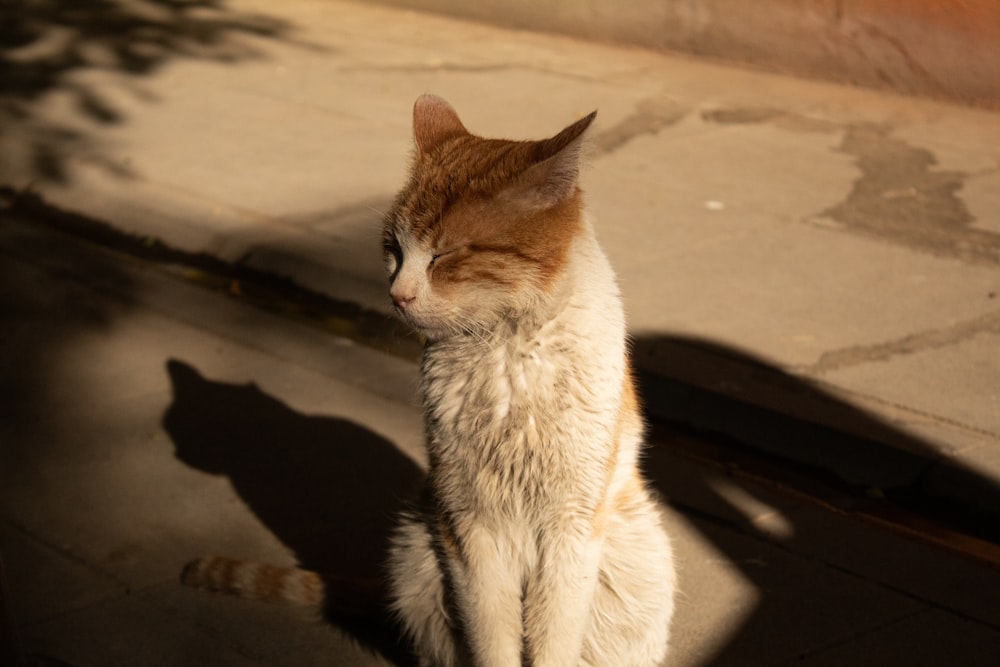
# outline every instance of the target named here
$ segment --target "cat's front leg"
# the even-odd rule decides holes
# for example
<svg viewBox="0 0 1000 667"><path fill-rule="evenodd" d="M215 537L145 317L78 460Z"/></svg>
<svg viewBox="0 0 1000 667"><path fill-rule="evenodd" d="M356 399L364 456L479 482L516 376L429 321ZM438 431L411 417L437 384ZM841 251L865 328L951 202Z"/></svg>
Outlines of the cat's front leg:
<svg viewBox="0 0 1000 667"><path fill-rule="evenodd" d="M574 667L578 666L597 582L601 553L601 542L594 538L577 538L566 535L547 544L537 567L528 582L524 602L526 645L530 664L534 667Z"/></svg>
<svg viewBox="0 0 1000 667"><path fill-rule="evenodd" d="M481 667L520 667L522 663L523 628L522 621L522 583L515 564L517 559L509 541L500 539L486 531L481 529L470 532L462 542L461 551L454 551L450 563L457 601L462 614L464 631L476 666Z"/></svg>

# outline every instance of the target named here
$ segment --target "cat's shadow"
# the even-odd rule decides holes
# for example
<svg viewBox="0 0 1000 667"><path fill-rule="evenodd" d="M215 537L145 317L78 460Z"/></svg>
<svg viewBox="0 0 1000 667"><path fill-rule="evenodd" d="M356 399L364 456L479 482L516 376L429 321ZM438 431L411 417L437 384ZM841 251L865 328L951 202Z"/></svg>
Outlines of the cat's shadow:
<svg viewBox="0 0 1000 667"><path fill-rule="evenodd" d="M380 578L388 540L396 515L418 489L424 473L390 441L349 419L301 414L253 385L230 384L207 379L191 366L177 360L167 363L175 397L164 418L164 426L175 443L178 459L195 468L228 477L242 500L278 539L293 551L302 567L362 581ZM759 553L768 539L759 540L752 526L741 533L716 525L742 513L714 488L712 474L697 467L677 467L670 453L668 445L650 447L646 468L653 484L661 489L689 521L762 597L746 618L699 663L706 666L774 664L769 647L784 633L798 629L820 633L833 620L864 613L868 600L848 599L813 579L813 570L796 573L763 565ZM801 554L820 553L837 539L871 560L890 562L895 555L870 532L843 526L836 535L827 534L828 527L797 523L795 503L778 500L777 510L793 522L783 548ZM747 418L745 408L725 402L682 401L670 394L674 414L658 416L669 421L698 423L702 416L748 435L764 438L797 437L797 432L781 434L781 422ZM398 630L380 614L361 621L327 614L330 621L398 666L412 664L412 657L401 647ZM812 393L845 416L891 436L905 436L859 410L783 376L798 393ZM667 337L635 340L638 356L652 349L671 351L697 364L691 341ZM843 454L863 467L880 466L879 459L865 459L862 447ZM996 493L998 484L969 469L965 477ZM910 562L917 575L935 576L936 562ZM656 392L644 387L647 407L656 413ZM781 373L758 360L743 358L763 371ZM808 606L799 603L805 590L812 599ZM737 353L719 347L713 353L733 356ZM685 510L683 499L695 499L694 504ZM740 485L738 477L727 480L728 485ZM913 651L900 644L901 656Z"/></svg>
<svg viewBox="0 0 1000 667"><path fill-rule="evenodd" d="M163 426L175 444L177 458L189 466L213 474L226 475L239 496L269 530L294 553L301 567L348 580L371 582L381 580L388 538L397 514L418 487L424 473L388 439L346 418L307 415L296 411L252 384L233 384L211 380L187 363L171 359L167 365L174 398L163 419ZM383 607L384 600L369 600L354 613L328 612L326 618L347 631L364 644L398 664L410 662L386 616L371 611ZM241 557L247 554L222 554Z"/></svg>

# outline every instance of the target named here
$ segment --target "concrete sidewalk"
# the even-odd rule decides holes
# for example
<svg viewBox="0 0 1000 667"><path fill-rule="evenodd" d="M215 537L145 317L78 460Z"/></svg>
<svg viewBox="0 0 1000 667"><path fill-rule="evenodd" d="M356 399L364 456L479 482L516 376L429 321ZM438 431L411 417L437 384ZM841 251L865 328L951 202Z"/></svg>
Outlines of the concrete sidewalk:
<svg viewBox="0 0 1000 667"><path fill-rule="evenodd" d="M999 570L886 528L843 488L866 490L869 497L954 503L957 517L995 512L999 474L1000 117L972 110L717 67L689 60L329 0L239 1L218 8L151 2L80 8L77 3L32 5L5 23L0 118L0 541L9 602L35 666L406 665L392 629L371 621L316 619L294 610L190 592L176 582L181 566L194 556L217 553L367 577L378 567L392 515L422 476L421 424L412 362L329 333L247 305L249 289L205 275L216 268L289 276L288 297L305 288L327 295L372 326L387 308L378 244L380 217L406 172L411 101L425 90L450 98L472 130L493 136L542 137L596 107L600 113L584 181L599 233L622 277L649 407L657 420L646 464L651 480L667 499L682 581L670 666L994 665L1000 650ZM733 451L789 469L819 471L831 482L822 503L781 489L729 462ZM81 214L134 237L157 262L53 231L55 209ZM385 348L397 334L384 324Z"/></svg>
<svg viewBox="0 0 1000 667"><path fill-rule="evenodd" d="M33 667L376 666L409 664L393 629L372 619L318 619L300 610L187 590L178 581L181 566L195 556L211 553L309 567L343 576L371 577L378 570L392 518L422 476L421 412L413 402L417 366L247 305L238 293L195 285L186 271L142 262L0 210L0 383L5 411L0 434L0 548L9 586L1 588ZM657 431L649 446L646 468L651 482L670 500L665 516L678 553L681 587L668 666L674 667L895 665L992 667L1000 650L1000 570L770 487L720 466L683 455L685 436Z"/></svg>
<svg viewBox="0 0 1000 667"><path fill-rule="evenodd" d="M593 108L600 109L584 184L600 236L619 272L652 408L667 419L722 433L786 461L808 466L881 496L913 498L977 515L1000 513L1000 114L716 66L689 59L508 30L382 7L325 0L240 0L215 8L139 2L104 12L76 9L70 20L49 8L9 30L20 39L4 55L6 90L0 125L0 185L29 189L49 203L99 219L126 233L242 266L290 277L298 284L364 308L387 311L378 243L380 217L404 177L410 144L410 108L417 95L430 90L452 101L474 133L522 138L546 136Z"/></svg>

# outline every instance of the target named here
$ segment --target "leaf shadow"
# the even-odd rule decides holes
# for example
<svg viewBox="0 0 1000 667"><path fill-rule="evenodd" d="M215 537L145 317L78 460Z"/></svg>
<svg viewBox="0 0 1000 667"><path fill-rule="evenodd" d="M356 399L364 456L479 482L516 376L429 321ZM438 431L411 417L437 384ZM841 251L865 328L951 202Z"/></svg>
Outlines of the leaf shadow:
<svg viewBox="0 0 1000 667"><path fill-rule="evenodd" d="M143 77L148 77L177 59L198 59L233 65L265 57L258 40L277 40L316 50L317 46L295 40L293 26L286 21L262 14L229 9L223 0L150 0L124 3L111 0L16 0L0 4L0 149L23 176L42 182L66 183L69 179L66 161L68 154L79 154L118 177L128 177L129 171L107 156L92 132L82 128L123 124L128 118L123 106L114 100L121 90L139 101L150 102L152 97L135 84ZM67 97L69 113L45 113L54 92ZM106 79L87 75L98 72L116 74L112 91Z"/></svg>

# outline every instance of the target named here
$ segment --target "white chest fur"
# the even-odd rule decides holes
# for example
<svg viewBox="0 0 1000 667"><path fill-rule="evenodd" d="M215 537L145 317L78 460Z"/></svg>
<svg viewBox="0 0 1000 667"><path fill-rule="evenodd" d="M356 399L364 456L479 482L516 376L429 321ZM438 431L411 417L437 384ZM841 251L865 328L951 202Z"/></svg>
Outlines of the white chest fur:
<svg viewBox="0 0 1000 667"><path fill-rule="evenodd" d="M490 338L445 340L428 346L423 365L423 387L433 476L464 504L487 510L492 504L520 514L525 502L542 502L549 496L564 504L571 496L594 497L594 488L606 482L607 461L614 439L625 370L624 319L613 272L589 233L576 242L564 278L563 295L550 314L539 321L505 322Z"/></svg>

